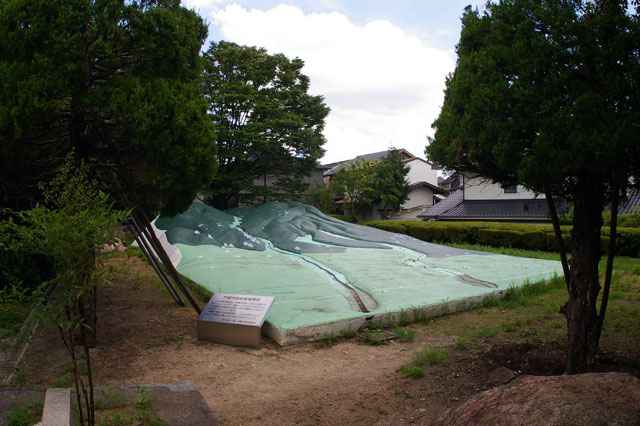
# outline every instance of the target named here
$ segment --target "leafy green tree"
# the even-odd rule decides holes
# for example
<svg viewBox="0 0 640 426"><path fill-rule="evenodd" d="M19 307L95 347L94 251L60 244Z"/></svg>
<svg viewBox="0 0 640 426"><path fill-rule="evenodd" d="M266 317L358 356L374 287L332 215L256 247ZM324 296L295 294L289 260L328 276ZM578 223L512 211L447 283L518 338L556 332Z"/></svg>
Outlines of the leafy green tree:
<svg viewBox="0 0 640 426"><path fill-rule="evenodd" d="M89 348L95 346L97 321L96 312L97 290L96 284L99 276L102 257L99 250L106 244L114 242L116 226L126 219L128 213L114 210L106 195L98 191L94 182L88 178L88 169L83 165L73 166L70 155L57 177L48 184L43 186L46 198L54 207L37 206L33 209L11 214L9 219L0 223L0 254L4 255L9 252L26 252L46 257L54 266L53 277L38 287L39 304L35 319L39 320L46 326L56 327L72 360L80 424L95 424L93 386ZM78 345L83 348L82 356L77 351ZM86 364L86 371L81 366L82 357Z"/></svg>
<svg viewBox="0 0 640 426"><path fill-rule="evenodd" d="M147 0L137 1L105 0L88 1L82 0L3 0L0 4L0 154L4 162L0 172L0 203L18 210L30 207L41 198L36 184L53 176L62 159L72 148L94 171L102 188L127 205L139 205L151 210L172 214L183 210L190 204L199 188L210 182L215 170L215 136L200 87L202 64L199 53L208 30L196 13L180 6L180 0Z"/></svg>
<svg viewBox="0 0 640 426"><path fill-rule="evenodd" d="M324 213L333 213L336 209L334 201L335 202L336 195L330 186L316 183L310 189L307 193L304 202L317 208ZM338 194L340 197L342 194Z"/></svg>
<svg viewBox="0 0 640 426"><path fill-rule="evenodd" d="M399 210L401 206L408 198L411 188L407 180L407 175L409 171L409 167L403 162L397 149L391 148L388 155L376 165L375 182L375 187L376 201L380 203L384 211L384 217L386 220L389 210Z"/></svg>
<svg viewBox="0 0 640 426"><path fill-rule="evenodd" d="M211 183L209 191L211 205L222 210L235 206L241 202L266 201L303 193L308 185L302 179L313 170L324 152L322 148L325 140L322 134L325 118L329 111L321 96L308 95L309 78L300 72L304 62L299 59L290 60L281 54L271 55L261 48L242 46L222 41L218 43L212 43L205 54L204 93L209 102L210 115L216 129L218 149L218 173Z"/></svg>
<svg viewBox="0 0 640 426"><path fill-rule="evenodd" d="M341 168L332 178L330 184L330 188L332 192L342 195L345 209L349 209L351 218L355 220L357 217L357 213L368 207L375 201L376 193L376 187L375 180L378 162L374 160L370 160L358 159Z"/></svg>
<svg viewBox="0 0 640 426"><path fill-rule="evenodd" d="M640 176L640 156L638 95L640 76L640 36L638 15L628 15L625 1L506 0L496 4L489 3L482 14L467 7L462 19L463 27L457 48L458 58L455 72L447 78L444 104L440 115L433 125L436 134L425 151L431 160L450 170L472 171L506 185L517 182L546 195L552 219L559 235L553 199L562 198L574 205L571 261L567 262L562 242L558 240L569 296L568 301L561 309L568 321L567 373L577 373L589 370L595 359L607 305L615 243L617 205L629 185ZM613 205L610 249L599 313L597 303L601 287L598 277L600 250L601 214L606 204Z"/></svg>

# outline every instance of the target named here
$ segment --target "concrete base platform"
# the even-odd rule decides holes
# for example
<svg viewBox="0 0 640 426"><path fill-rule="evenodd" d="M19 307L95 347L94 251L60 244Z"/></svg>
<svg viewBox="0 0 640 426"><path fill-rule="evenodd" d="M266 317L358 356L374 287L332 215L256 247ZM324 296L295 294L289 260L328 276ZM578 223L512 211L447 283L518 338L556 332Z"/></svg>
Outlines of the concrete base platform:
<svg viewBox="0 0 640 426"><path fill-rule="evenodd" d="M345 330L357 331L369 326L392 327L396 325L412 323L438 316L460 311L467 310L479 305L488 297L501 299L505 297L507 290L499 290L487 295L475 296L426 306L390 312L383 314L377 314L328 323L285 329L279 328L268 322L263 325L261 333L283 346L312 342L339 335Z"/></svg>

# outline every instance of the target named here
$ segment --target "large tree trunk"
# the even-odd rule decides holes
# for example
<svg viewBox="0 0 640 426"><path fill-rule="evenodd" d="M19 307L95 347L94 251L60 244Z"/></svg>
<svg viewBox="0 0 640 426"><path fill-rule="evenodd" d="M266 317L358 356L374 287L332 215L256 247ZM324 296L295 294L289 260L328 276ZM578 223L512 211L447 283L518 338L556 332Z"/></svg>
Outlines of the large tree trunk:
<svg viewBox="0 0 640 426"><path fill-rule="evenodd" d="M598 347L599 331L599 322L597 312L597 299L600 288L598 276L598 266L601 255L600 240L603 204L602 191L587 185L582 186L588 186L574 195L574 213L572 237L572 256L570 262L570 275L568 285L569 300L560 310L567 317L568 339L566 373L571 374L583 373L590 370L594 362Z"/></svg>

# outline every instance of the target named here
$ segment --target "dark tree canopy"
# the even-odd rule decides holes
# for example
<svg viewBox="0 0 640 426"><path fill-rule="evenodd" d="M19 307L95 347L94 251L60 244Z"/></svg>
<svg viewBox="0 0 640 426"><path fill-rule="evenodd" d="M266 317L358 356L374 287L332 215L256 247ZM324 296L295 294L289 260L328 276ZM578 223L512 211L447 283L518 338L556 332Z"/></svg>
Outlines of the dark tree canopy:
<svg viewBox="0 0 640 426"><path fill-rule="evenodd" d="M506 0L496 4L488 4L483 13L467 8L462 19L463 27L457 50L458 60L455 72L447 78L444 104L440 116L433 124L436 134L425 151L432 161L450 170L472 171L503 184L519 183L533 190L573 202L574 210L571 263L566 266L569 301L563 308L569 328L567 371L571 373L588 370L594 360L606 308L606 300L598 315L596 301L599 292L598 267L603 208L609 203L616 205L640 174L640 144L638 96L640 77L640 35L637 15L628 16L625 1L521 0ZM608 289L605 279L605 300Z"/></svg>
<svg viewBox="0 0 640 426"><path fill-rule="evenodd" d="M212 44L205 54L204 92L209 102L209 112L216 129L218 149L218 172L210 187L211 202L214 207L224 209L235 206L240 202L266 201L299 194L309 186L302 179L314 169L324 152L322 147L325 142L323 135L324 120L329 111L321 96L308 95L309 78L301 73L303 61L299 59L290 60L281 54L271 55L262 49L222 41Z"/></svg>
<svg viewBox="0 0 640 426"><path fill-rule="evenodd" d="M3 162L0 185L0 201L4 207L25 208L38 199L37 182L51 178L64 156L72 150L97 172L102 188L115 193L116 179L129 195L136 194L137 199L130 202L171 214L182 210L190 204L197 190L210 181L215 171L215 138L199 83L202 66L199 51L207 35L207 28L195 13L180 6L179 0L145 0L124 2L116 0L67 0L54 2L47 0L2 0L0 4L0 151Z"/></svg>

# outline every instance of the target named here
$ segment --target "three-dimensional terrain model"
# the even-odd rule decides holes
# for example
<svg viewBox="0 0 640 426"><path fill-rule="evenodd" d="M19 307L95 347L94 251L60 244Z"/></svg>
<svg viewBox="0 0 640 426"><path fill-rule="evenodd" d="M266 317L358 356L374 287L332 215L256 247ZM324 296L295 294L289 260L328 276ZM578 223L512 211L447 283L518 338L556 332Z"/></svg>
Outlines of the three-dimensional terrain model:
<svg viewBox="0 0 640 426"><path fill-rule="evenodd" d="M171 218L161 217L155 221L155 225L179 272L213 292L272 296L276 299L267 317L264 329L268 335L281 344L320 339L349 328L355 331L367 323L390 324L398 320L418 320L426 315L460 309L494 292L503 292L510 287L551 278L562 273L560 262L501 255L453 248L429 243L407 236L349 223L325 215L313 207L299 203L272 202L254 208L236 209L224 212L196 202L184 213Z"/></svg>

